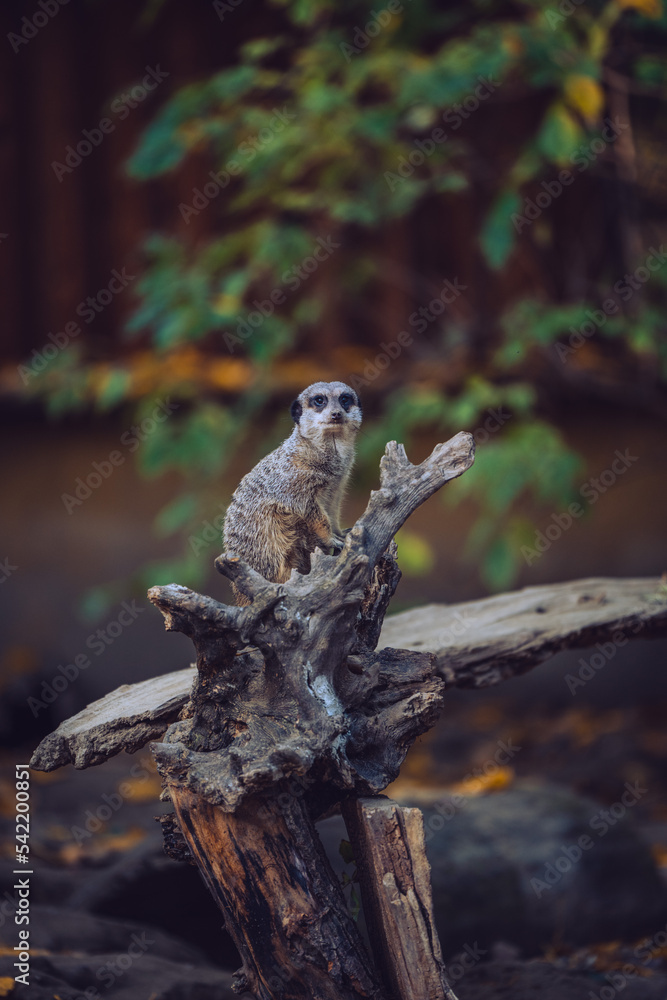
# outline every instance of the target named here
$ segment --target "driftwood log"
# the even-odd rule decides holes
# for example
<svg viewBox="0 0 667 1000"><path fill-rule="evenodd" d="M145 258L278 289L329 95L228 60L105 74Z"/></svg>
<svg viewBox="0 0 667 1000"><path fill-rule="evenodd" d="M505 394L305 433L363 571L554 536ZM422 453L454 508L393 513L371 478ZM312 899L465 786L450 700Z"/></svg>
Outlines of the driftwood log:
<svg viewBox="0 0 667 1000"><path fill-rule="evenodd" d="M294 572L286 584L269 583L230 553L217 558L216 566L252 603L233 608L174 584L149 590L149 597L164 615L167 628L190 636L197 652L196 668L120 689L65 723L37 747L31 766L48 771L70 761L82 768L165 735L152 749L185 844L222 910L244 963L236 984L261 999L409 997L413 1000L450 998L429 906L428 869L414 814L361 800L379 794L396 776L411 742L435 722L448 686L482 687L523 672L563 648L595 643L619 633L644 637L667 633L667 601L657 581L594 581L540 588L448 608L433 606L382 622L400 576L392 537L412 512L445 483L473 464L473 437L460 433L418 466L409 464L403 447L390 442L381 464L381 484L336 557L315 553L308 576ZM341 801L357 856L379 971L369 959L317 837L313 820ZM172 845L178 838L173 820L162 823Z"/></svg>
<svg viewBox="0 0 667 1000"><path fill-rule="evenodd" d="M667 586L658 578L627 579L598 578L532 587L485 599L450 605L434 604L393 615L385 620L378 645L433 652L437 671L447 687L484 688L523 674L564 649L582 649L616 637L644 639L667 635ZM83 770L125 750L130 752L163 735L189 701L197 669L193 666L146 681L122 686L64 722L41 742L32 758L31 767L47 772L68 764Z"/></svg>

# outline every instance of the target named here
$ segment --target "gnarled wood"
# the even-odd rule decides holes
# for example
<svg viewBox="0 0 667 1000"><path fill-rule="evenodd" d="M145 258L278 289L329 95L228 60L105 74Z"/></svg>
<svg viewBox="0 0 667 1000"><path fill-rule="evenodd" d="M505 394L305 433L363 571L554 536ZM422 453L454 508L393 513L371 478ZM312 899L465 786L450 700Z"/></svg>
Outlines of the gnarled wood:
<svg viewBox="0 0 667 1000"><path fill-rule="evenodd" d="M336 557L315 552L308 576L294 571L286 583L269 583L247 565L229 554L217 558L216 565L252 603L234 609L175 585L153 588L148 595L165 616L167 627L187 633L196 647L198 678L193 690L191 716L174 724L153 751L160 772L168 783L181 785L228 811L235 811L244 798L293 775L317 787L315 809L346 792L375 793L392 781L413 739L431 725L440 709L444 687L430 654L386 649L377 655L373 652L383 615L398 578L393 553L387 551L396 532L414 508L472 464L474 447L471 435L462 433L437 448L419 467L409 464L403 447L391 441L382 460L380 489L372 493L367 509L347 535L342 552Z"/></svg>
<svg viewBox="0 0 667 1000"><path fill-rule="evenodd" d="M449 686L482 688L524 673L565 648L583 648L612 640L614 635L629 639L653 638L667 635L667 591L659 578L631 579L598 578L532 587L481 600L448 605L430 605L388 617L379 636L379 645L434 653L438 672ZM61 725L38 746L30 765L37 770L51 770L70 763L84 769L124 750L131 752L163 734L189 699L196 671L186 669L133 685L127 685L97 701ZM381 559L376 568L378 587L363 602L369 614L355 626L366 646L374 647L385 607L395 587L396 563Z"/></svg>

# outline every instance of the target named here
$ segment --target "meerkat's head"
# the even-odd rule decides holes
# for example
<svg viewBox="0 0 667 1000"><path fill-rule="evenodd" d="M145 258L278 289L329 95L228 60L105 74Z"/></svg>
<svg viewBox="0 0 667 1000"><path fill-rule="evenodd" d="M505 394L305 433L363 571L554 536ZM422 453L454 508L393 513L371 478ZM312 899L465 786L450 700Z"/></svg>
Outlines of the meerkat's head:
<svg viewBox="0 0 667 1000"><path fill-rule="evenodd" d="M291 407L291 414L298 427L300 435L316 442L329 440L353 443L362 421L362 409L357 393L345 383L335 382L316 382L301 392Z"/></svg>

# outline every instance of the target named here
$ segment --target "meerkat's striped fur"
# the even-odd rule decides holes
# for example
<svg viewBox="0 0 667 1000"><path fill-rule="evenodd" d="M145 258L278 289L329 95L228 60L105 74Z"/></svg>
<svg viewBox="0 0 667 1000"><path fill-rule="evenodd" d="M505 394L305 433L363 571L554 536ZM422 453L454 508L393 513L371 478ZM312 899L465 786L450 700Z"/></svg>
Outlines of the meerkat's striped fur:
<svg viewBox="0 0 667 1000"><path fill-rule="evenodd" d="M300 393L290 409L295 425L291 435L278 448L263 459L244 477L234 493L225 518L224 538L226 553L240 557L268 580L279 583L287 580L293 568L304 574L310 572L310 554L318 547L330 553L341 549L344 541L339 522L341 504L354 461L355 440L362 420L362 412L357 393L343 382L316 382ZM248 600L235 589L237 603L245 604Z"/></svg>

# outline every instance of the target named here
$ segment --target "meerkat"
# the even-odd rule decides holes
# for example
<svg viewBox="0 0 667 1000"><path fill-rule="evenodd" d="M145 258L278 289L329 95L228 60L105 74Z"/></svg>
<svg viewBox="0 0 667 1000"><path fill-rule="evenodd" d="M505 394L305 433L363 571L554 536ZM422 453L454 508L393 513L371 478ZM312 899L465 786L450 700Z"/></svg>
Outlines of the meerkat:
<svg viewBox="0 0 667 1000"><path fill-rule="evenodd" d="M290 410L295 425L291 434L279 447L264 458L244 477L234 493L226 514L223 534L226 552L242 559L269 581L285 582L294 568L306 575L310 570L310 557L316 546L331 555L340 550L345 541L340 527L340 509L355 457L355 440L362 421L362 409L356 392L343 382L315 382L300 393ZM237 604L248 604L248 599L234 588Z"/></svg>

